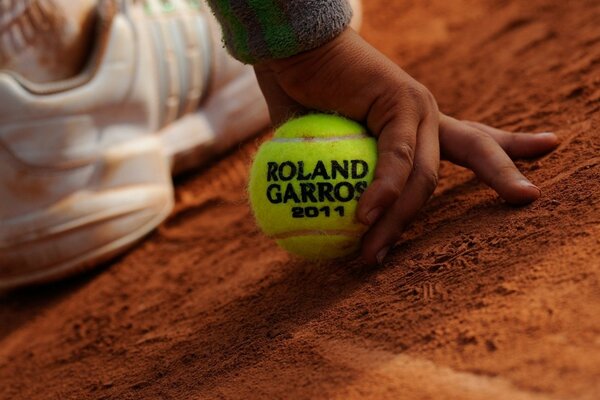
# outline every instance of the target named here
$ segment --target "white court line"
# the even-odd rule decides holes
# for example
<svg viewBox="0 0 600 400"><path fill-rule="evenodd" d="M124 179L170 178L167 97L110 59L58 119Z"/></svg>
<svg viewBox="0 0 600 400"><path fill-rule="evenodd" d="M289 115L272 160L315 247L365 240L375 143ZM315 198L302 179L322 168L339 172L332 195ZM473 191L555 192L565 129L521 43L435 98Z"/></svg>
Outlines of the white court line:
<svg viewBox="0 0 600 400"><path fill-rule="evenodd" d="M317 337L312 334L300 335L313 344L317 344L320 355L331 363L353 371L356 375L355 381L339 388L339 393L333 398L340 399L360 398L365 399L399 398L406 399L434 398L472 400L555 400L555 397L521 389L505 378L480 375L468 372L456 371L449 367L440 365L426 359L417 358L406 354L396 354L377 348L375 344L370 348L352 343L346 340L332 339L325 341L323 337Z"/></svg>

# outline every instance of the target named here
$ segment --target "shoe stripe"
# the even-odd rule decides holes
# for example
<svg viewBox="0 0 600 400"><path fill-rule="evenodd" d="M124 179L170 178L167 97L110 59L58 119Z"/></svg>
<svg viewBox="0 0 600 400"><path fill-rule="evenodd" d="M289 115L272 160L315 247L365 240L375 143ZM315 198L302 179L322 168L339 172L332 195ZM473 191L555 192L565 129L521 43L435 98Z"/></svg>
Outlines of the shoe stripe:
<svg viewBox="0 0 600 400"><path fill-rule="evenodd" d="M183 37L181 30L181 24L179 20L176 16L170 16L163 22L164 30L164 35L163 39L167 42L169 47L173 49L172 67L177 76L177 82L172 82L178 86L173 90L173 94L177 96L177 100L176 119L180 118L183 113L186 106L186 95L191 84L190 79L189 68L185 60L186 56L186 50L187 44Z"/></svg>
<svg viewBox="0 0 600 400"><path fill-rule="evenodd" d="M159 28L155 21L149 21L147 25L147 30L152 43L154 53L154 57L156 61L156 66L158 94L158 104L166 104L169 88L168 89L169 82L165 79L160 78L166 76L168 67L163 56L162 57L163 51L162 44L160 38ZM158 127L162 127L165 126L165 116L162 108L158 117Z"/></svg>
<svg viewBox="0 0 600 400"><path fill-rule="evenodd" d="M200 70L201 72L200 76L201 84L201 94L198 102L202 101L203 97L207 95L213 66L213 56L215 52L211 30L209 23L207 19L199 15L195 18L202 19L202 23L193 24L193 30L190 35L197 37L200 42L200 55L199 60L202 66Z"/></svg>
<svg viewBox="0 0 600 400"><path fill-rule="evenodd" d="M188 0L170 0L173 1L178 12L178 21L179 33L183 39L185 45L183 53L182 62L185 66L189 82L186 90L182 91L182 102L184 105L182 109L182 114L192 112L197 109L203 94L203 89L207 86L208 82L205 78L207 74L205 63L202 62L203 58L208 59L207 54L210 54L211 48L209 39L210 33L206 19L200 12L199 4L191 2Z"/></svg>
<svg viewBox="0 0 600 400"><path fill-rule="evenodd" d="M165 77L168 84L168 88L167 97L165 103L165 116L164 121L165 125L169 124L175 121L179 117L180 95L180 81L176 50L173 45L172 41L167 39L169 35L168 22L163 19L157 19L156 21L160 35L160 40L163 45L163 55L166 65L166 73Z"/></svg>
<svg viewBox="0 0 600 400"><path fill-rule="evenodd" d="M195 111L198 107L205 88L208 86L208 80L210 72L210 60L212 52L210 29L205 15L200 12L199 5L188 0L171 0L175 6L176 16L172 22L177 25L175 42L183 42L180 60L182 75L187 78L187 84L181 89L181 101L180 116Z"/></svg>
<svg viewBox="0 0 600 400"><path fill-rule="evenodd" d="M186 114L193 111L198 105L201 94L201 68L200 57L201 57L199 45L193 33L192 25L194 21L194 16L181 16L181 21L174 27L178 30L178 34L184 39L182 49L183 56L180 61L180 65L182 68L182 77L185 77L185 83L181 91L181 100L180 115Z"/></svg>
<svg viewBox="0 0 600 400"><path fill-rule="evenodd" d="M167 39L169 35L168 21L164 14L170 12L168 8L160 2L155 0L145 0L144 4L148 21L152 35L156 61L159 66L158 71L158 79L161 86L160 101L164 108L159 119L159 126L162 127L171 123L177 119L179 114L180 98L180 86L179 71L177 67L177 57L176 50L171 41Z"/></svg>
<svg viewBox="0 0 600 400"><path fill-rule="evenodd" d="M165 108L159 122L162 128L185 114L196 111L208 85L211 64L209 55L212 50L210 29L206 20L199 10L199 4L185 0L163 0L159 3L155 0L146 0L144 4L148 18L157 60L160 85L160 99Z"/></svg>

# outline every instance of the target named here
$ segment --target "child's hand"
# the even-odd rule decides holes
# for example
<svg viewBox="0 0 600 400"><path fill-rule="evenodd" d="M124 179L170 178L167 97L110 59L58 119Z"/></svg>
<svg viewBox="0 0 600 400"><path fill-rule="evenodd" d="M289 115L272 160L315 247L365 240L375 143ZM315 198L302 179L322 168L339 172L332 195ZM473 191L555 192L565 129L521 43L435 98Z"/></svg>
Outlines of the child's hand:
<svg viewBox="0 0 600 400"><path fill-rule="evenodd" d="M363 257L367 263L380 263L410 221L431 196L437 184L440 153L451 161L471 169L506 200L512 203L528 203L540 197L540 191L519 172L509 157L532 157L546 152L557 146L557 137L551 134L540 135L512 134L475 123L457 121L440 113L434 98L428 90L349 29L332 41L319 48L286 59L271 61L255 66L258 79L269 106L273 123L277 125L292 117L311 110L334 111L355 120L365 122L372 134L378 138L379 159L373 182L361 198L357 212L357 219L370 227L363 240Z"/></svg>

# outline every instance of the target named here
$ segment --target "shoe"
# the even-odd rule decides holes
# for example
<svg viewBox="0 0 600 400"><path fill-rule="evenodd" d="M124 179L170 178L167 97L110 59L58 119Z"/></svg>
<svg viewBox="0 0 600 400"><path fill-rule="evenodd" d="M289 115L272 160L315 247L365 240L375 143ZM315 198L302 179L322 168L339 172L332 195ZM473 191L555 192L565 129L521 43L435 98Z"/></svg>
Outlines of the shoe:
<svg viewBox="0 0 600 400"><path fill-rule="evenodd" d="M51 83L33 83L13 72L0 71L0 226L0 291L27 285L57 280L93 267L122 253L150 232L168 216L173 206L172 175L199 166L255 134L268 125L268 111L251 68L232 59L221 46L220 27L198 0L129 1L99 0L95 48L84 71L73 78ZM351 25L357 30L361 22L360 1L351 0L356 13Z"/></svg>
<svg viewBox="0 0 600 400"><path fill-rule="evenodd" d="M350 5L353 10L353 17L350 25L354 30L358 32L361 29L363 20L363 10L362 1L360 0L349 0Z"/></svg>
<svg viewBox="0 0 600 400"><path fill-rule="evenodd" d="M175 174L198 167L200 161L206 162L248 138L248 133L255 133L267 126L268 122L264 99L257 89L255 76L252 69L237 62L232 62L232 58L224 51L218 51L215 58L217 66L214 70L222 72L222 76L216 78L216 82L229 82L229 86L223 89L218 85L214 90L215 94L208 99L200 112L187 115L164 130L163 135L167 151L172 161L172 169ZM348 0L354 12L350 26L358 32L362 24L362 0ZM213 43L221 43L220 29L216 20L211 14L208 19L212 26Z"/></svg>
<svg viewBox="0 0 600 400"><path fill-rule="evenodd" d="M12 72L0 71L0 222L0 290L59 279L94 266L123 252L152 230L168 216L173 206L172 174L198 164L259 131L268 124L268 111L251 68L231 59L222 47L219 27L199 1L186 0L152 1L99 1L95 49L85 70L74 78L52 83L32 83Z"/></svg>

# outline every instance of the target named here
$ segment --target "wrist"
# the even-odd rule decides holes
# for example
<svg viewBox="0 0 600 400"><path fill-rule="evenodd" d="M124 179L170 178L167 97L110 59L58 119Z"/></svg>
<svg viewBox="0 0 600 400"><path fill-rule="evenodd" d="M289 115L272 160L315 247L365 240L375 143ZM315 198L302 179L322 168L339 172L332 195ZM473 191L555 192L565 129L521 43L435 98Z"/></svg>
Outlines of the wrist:
<svg viewBox="0 0 600 400"><path fill-rule="evenodd" d="M351 28L347 28L338 35L330 40L315 48L308 50L283 58L279 58L266 60L256 65L257 69L266 69L278 73L292 69L307 73L313 72L314 68L318 68L326 63L338 58L343 53L349 53L351 48L360 37Z"/></svg>
<svg viewBox="0 0 600 400"><path fill-rule="evenodd" d="M236 58L245 63L256 64L275 59L284 59L308 50L314 49L330 41L341 33L350 23L352 16L352 10L347 0L329 0L325 2L319 2L311 0L280 1L263 3L255 2L236 2L237 6L233 7L233 2L229 0L208 0L223 28L224 42L231 54Z"/></svg>

